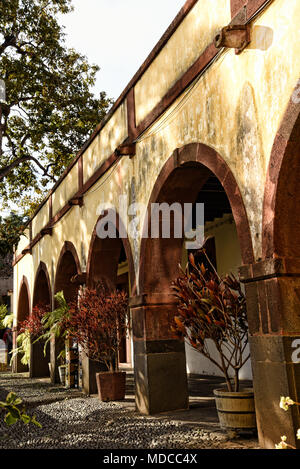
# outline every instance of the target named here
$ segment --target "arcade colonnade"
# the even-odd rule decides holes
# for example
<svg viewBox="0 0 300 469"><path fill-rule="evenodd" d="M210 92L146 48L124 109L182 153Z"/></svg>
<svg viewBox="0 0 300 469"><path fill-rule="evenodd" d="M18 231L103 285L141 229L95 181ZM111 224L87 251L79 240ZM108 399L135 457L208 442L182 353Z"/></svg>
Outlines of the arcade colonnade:
<svg viewBox="0 0 300 469"><path fill-rule="evenodd" d="M53 303L54 294L61 290L73 295L83 285L90 285L103 278L112 285L126 284L129 292L132 323L132 351L129 344L125 345L127 365L134 364L137 408L143 413L149 414L188 407L187 368L194 366L185 345L173 337L168 327L168 317L174 310L174 300L169 285L178 272L178 263L184 258L183 239L142 237L152 203L194 203L199 200L205 204L205 230L214 237L217 268L224 273L230 268L237 272L245 286L250 337L251 363L260 443L265 447L273 447L284 433L293 445L299 416L297 408L285 413L279 407L280 396L286 395L300 402L300 364L292 359L294 341L300 338L300 238L299 153L299 78L300 62L297 46L299 35L300 4L295 0L216 0L188 0L162 38L123 92L108 115L80 151L29 222L17 248L14 261L14 297L15 327L42 298ZM101 219L100 207L115 212L116 230L124 232L128 226L121 200L127 210L134 202L140 204L138 222L125 239L99 239L95 228ZM213 39L221 29L231 24L248 26L251 41L239 55L231 47L217 48ZM37 351L32 351L30 375L43 374L45 364L35 365ZM93 373L90 362L86 367L88 376ZM54 364L56 352L53 345L51 359Z"/></svg>

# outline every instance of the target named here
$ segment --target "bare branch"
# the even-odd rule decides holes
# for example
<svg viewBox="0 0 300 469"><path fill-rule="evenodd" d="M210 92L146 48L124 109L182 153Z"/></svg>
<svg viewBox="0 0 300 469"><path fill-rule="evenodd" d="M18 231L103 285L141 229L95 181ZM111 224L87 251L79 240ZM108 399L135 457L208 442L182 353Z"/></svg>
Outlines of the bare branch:
<svg viewBox="0 0 300 469"><path fill-rule="evenodd" d="M49 177L53 182L57 182L56 181L55 177L49 174L47 168L44 167L37 159L32 156L23 156L18 158L17 158L11 163L5 167L0 169L0 182L6 177L7 177L10 172L15 168L19 166L23 163L30 161L33 161L43 172L43 176Z"/></svg>

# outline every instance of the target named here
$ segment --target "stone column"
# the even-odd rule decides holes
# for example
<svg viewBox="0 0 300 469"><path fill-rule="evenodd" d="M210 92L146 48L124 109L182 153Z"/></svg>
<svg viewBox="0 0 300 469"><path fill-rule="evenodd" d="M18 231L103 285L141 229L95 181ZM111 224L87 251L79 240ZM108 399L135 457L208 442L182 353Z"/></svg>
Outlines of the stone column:
<svg viewBox="0 0 300 469"><path fill-rule="evenodd" d="M63 349L64 351L65 344L63 339L59 338L57 338L53 335L51 338L50 342L51 343L46 346L51 348L50 349L50 356L51 370L50 375L51 383L53 384L60 383L59 374L58 368L59 364L58 356Z"/></svg>
<svg viewBox="0 0 300 469"><path fill-rule="evenodd" d="M40 341L34 344L31 344L30 361L29 369L30 377L31 378L48 377L50 373L49 368L50 356L49 345L47 346L46 351L46 355L44 355L44 345L45 345L44 341Z"/></svg>
<svg viewBox="0 0 300 469"><path fill-rule="evenodd" d="M174 311L175 304L170 295L158 294L136 296L130 300L131 309L134 347L134 366L136 393L136 409L143 414L150 415L163 412L188 408L188 392L185 351L184 343L172 337L169 325L169 318Z"/></svg>
<svg viewBox="0 0 300 469"><path fill-rule="evenodd" d="M300 426L300 408L295 406L291 408L286 412L279 407L280 397L287 396L300 403L300 361L295 362L295 341L300 338L300 259L275 258L265 260L252 265L240 267L240 277L246 288L247 307L250 337L250 345L259 439L262 447L267 448L274 448L275 443L280 442L281 436L286 434L288 443L299 447L299 441L295 438L297 430Z"/></svg>

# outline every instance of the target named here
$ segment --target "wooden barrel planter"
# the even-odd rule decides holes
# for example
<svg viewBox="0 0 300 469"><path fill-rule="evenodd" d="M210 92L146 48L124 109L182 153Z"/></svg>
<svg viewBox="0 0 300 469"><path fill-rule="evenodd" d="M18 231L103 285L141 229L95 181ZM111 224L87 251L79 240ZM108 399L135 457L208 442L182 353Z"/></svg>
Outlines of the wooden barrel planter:
<svg viewBox="0 0 300 469"><path fill-rule="evenodd" d="M229 392L225 389L215 389L214 393L219 420L221 428L228 430L243 431L250 431L255 432L257 428L256 421L254 394L252 389L244 389L239 392Z"/></svg>
<svg viewBox="0 0 300 469"><path fill-rule="evenodd" d="M98 391L98 396L101 401L115 401L124 400L125 396L126 386L126 372L100 372L96 374L96 379Z"/></svg>

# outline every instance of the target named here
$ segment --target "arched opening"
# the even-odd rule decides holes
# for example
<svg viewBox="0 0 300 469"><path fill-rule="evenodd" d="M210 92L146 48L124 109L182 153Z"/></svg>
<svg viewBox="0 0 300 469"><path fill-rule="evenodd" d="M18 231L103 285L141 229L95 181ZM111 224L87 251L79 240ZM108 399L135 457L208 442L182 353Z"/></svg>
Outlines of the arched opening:
<svg viewBox="0 0 300 469"><path fill-rule="evenodd" d="M32 308L40 307L47 310L51 308L51 286L48 271L46 265L42 262L41 262L36 274L33 297L33 301ZM49 367L50 357L50 351L48 346L44 354L44 342L40 341L31 345L30 370L30 377L45 377L50 375Z"/></svg>
<svg viewBox="0 0 300 469"><path fill-rule="evenodd" d="M13 348L17 348L17 343L16 341L19 328L21 323L29 318L30 312L30 307L31 303L30 298L30 293L28 282L24 275L20 285L19 299L18 302L17 321L17 325L16 329L13 334ZM14 360L13 367L13 371L18 373L19 372L28 372L29 370L28 366L21 363L21 358L19 353Z"/></svg>
<svg viewBox="0 0 300 469"><path fill-rule="evenodd" d="M300 171L300 121L299 108L296 118L296 110L292 113L290 108L287 112L282 125L283 129L278 134L274 144L270 162L265 192L263 228L263 258L281 257L290 258L300 258L300 211L300 193L299 189ZM292 127L287 129L286 122L287 118ZM295 114L294 119L290 117L290 113Z"/></svg>
<svg viewBox="0 0 300 469"><path fill-rule="evenodd" d="M82 273L81 271L79 259L74 246L71 242L66 241L61 251L57 266L54 289L54 295L62 291L67 304L77 298L78 292L80 285L77 279ZM61 338L51 342L51 379L55 382L59 382L59 378L58 365L65 363L65 359L57 360L63 350L65 350L65 341ZM77 386L78 379L78 375L77 371L74 371L74 375L70 379L72 382L71 386ZM54 301L54 309L58 304Z"/></svg>
<svg viewBox="0 0 300 469"><path fill-rule="evenodd" d="M132 305L133 325L135 352L135 373L137 393L137 406L141 412L149 414L188 407L188 389L187 372L198 372L215 373L198 356L196 365L194 352L189 350L186 355L185 344L177 340L170 331L170 319L173 315L176 301L171 289L171 283L179 274L178 264L187 260L186 244L183 236L174 236L174 220L171 216L171 237L144 237L141 244L139 281L140 295ZM182 209L180 213L184 213L184 204L204 203L205 217L205 234L210 236L213 241L211 245L212 256L217 262L217 269L223 274L237 271L240 264L253 261L252 244L246 212L239 189L229 168L215 151L203 144L191 144L174 152L163 168L153 190L149 203L147 224L151 225L151 204L156 203L178 204ZM164 218L160 217L160 226ZM246 377L251 378L251 372Z"/></svg>
<svg viewBox="0 0 300 469"><path fill-rule="evenodd" d="M87 267L87 284L90 288L94 288L100 283L110 290L118 289L126 292L130 296L135 287L135 279L133 263L130 244L127 237L120 237L121 221L117 213L112 210L108 210L103 216L99 217L94 229L91 239ZM130 371L133 365L132 340L130 332L127 337L123 339L119 351L119 361L120 369ZM85 392L92 393L97 392L94 374L98 371L105 369L99 364L93 363L89 359L89 382L84 383ZM104 234L107 233L107 237L99 236L101 229ZM122 225L122 233L125 229Z"/></svg>
<svg viewBox="0 0 300 469"><path fill-rule="evenodd" d="M251 348L254 359L253 373L256 378L254 384L257 388L257 416L261 445L270 449L279 440L282 434L286 435L290 444L299 448L299 441L295 437L299 422L299 413L294 407L288 412L282 412L278 405L279 396L290 396L294 401L299 402L300 396L300 367L297 345L300 338L300 211L300 195L299 191L300 169L300 104L298 99L299 87L298 84L276 135L271 154L265 189L263 219L262 260L249 268L246 287L248 291L249 303L258 311L255 335L252 339ZM259 386L259 382L263 382L263 386Z"/></svg>

